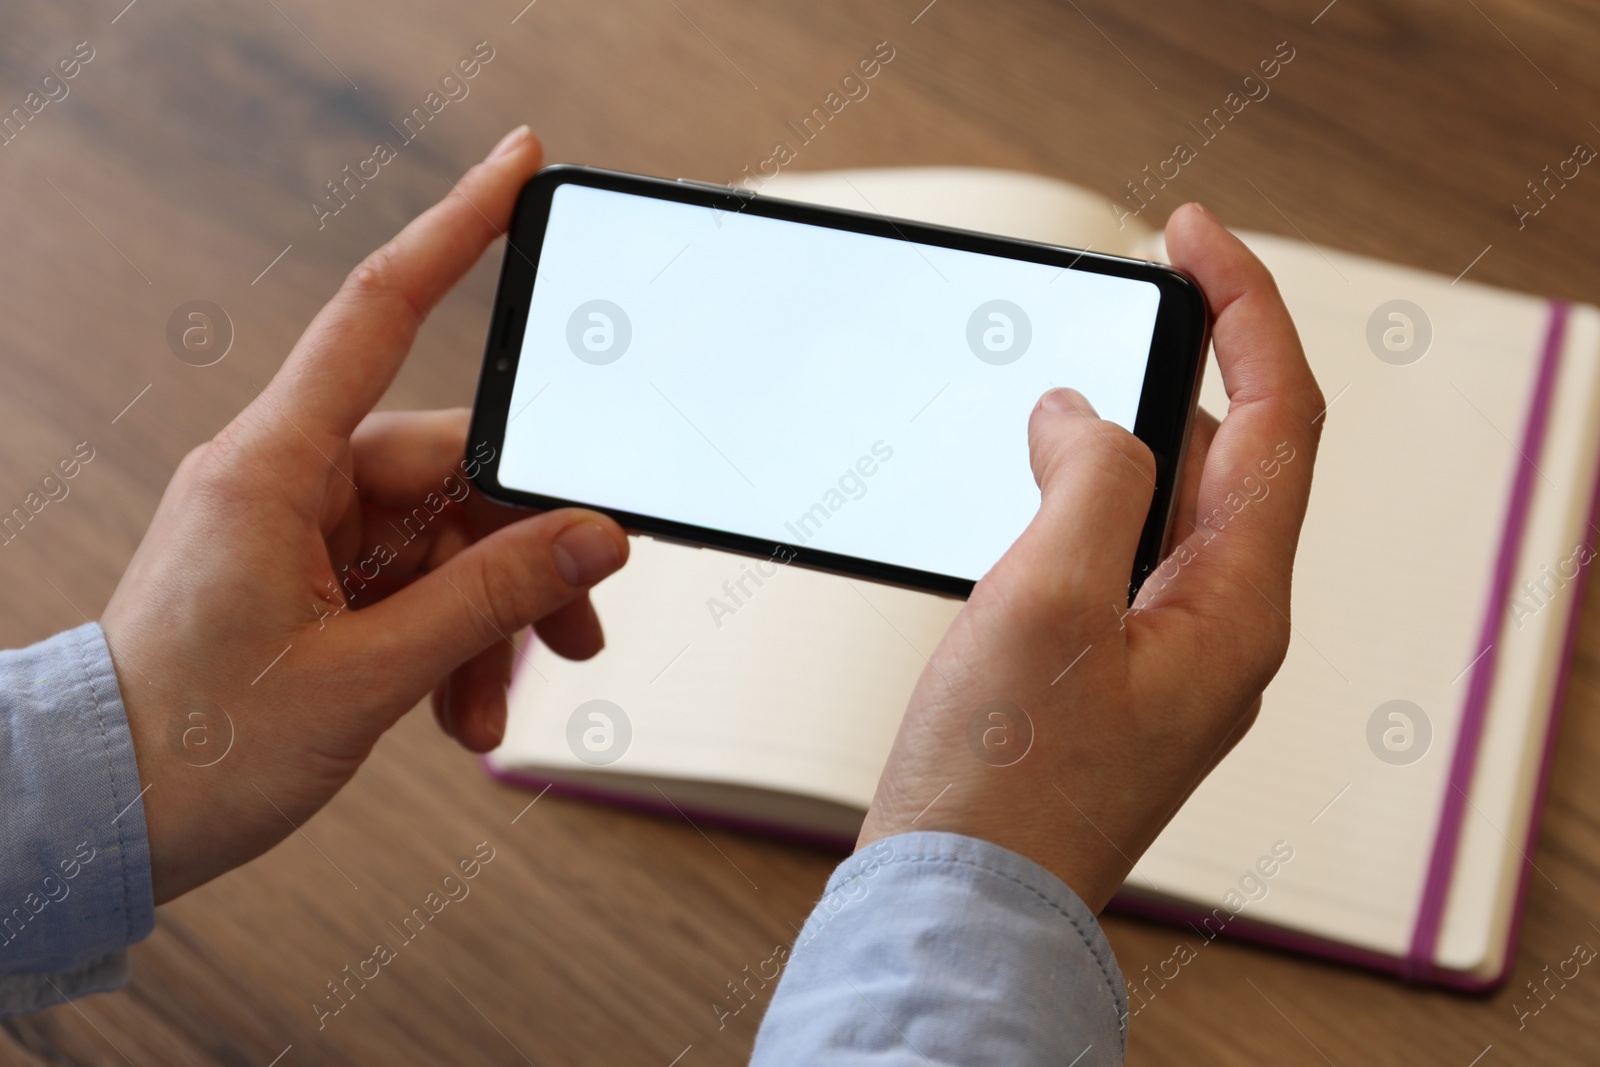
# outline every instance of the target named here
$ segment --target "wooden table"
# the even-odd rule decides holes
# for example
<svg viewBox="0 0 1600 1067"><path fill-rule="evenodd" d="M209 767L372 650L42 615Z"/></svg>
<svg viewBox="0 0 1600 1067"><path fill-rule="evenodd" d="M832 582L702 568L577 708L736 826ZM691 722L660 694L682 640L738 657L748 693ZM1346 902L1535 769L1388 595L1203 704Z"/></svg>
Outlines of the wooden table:
<svg viewBox="0 0 1600 1067"><path fill-rule="evenodd" d="M104 605L180 456L222 426L272 374L301 328L359 257L433 200L511 124L532 122L555 159L725 182L769 156L774 141L880 40L897 51L864 100L804 149L796 168L947 163L1009 167L1057 175L1114 197L1284 40L1297 52L1270 95L1183 173L1181 192L1240 226L1282 232L1475 280L1581 299L1600 298L1600 176L1585 172L1520 233L1510 204L1582 139L1600 145L1600 17L1578 0L1536 6L1526 0L1254 0L1250 3L1125 5L1104 0L764 3L706 0L396 2L183 4L170 0L31 2L0 13L0 107L9 109L80 40L95 56L0 154L0 322L0 496L20 498L73 442L91 440L101 457L0 559L6 609L0 639L15 646L78 623ZM0 1046L8 1063L483 1063L701 1065L743 1062L759 1020L753 1008L718 1026L711 1006L736 974L790 940L837 857L550 797L523 813L529 796L491 783L419 713L402 722L342 796L270 855L163 909L126 991L6 1023ZM1589 1064L1599 1056L1600 979L1580 980L1520 1033L1510 1006L1525 978L1600 934L1600 799L1591 771L1600 755L1600 634L1589 599L1537 861L1559 890L1535 878L1512 987L1485 999L1414 990L1374 976L1227 944L1206 952L1203 979L1174 984L1138 1016L1131 1037L1131 1063ZM469 402L497 255L436 312L387 403L395 408ZM471 892L320 1032L312 1001L481 840L497 854ZM346 164L357 164L477 41L495 49L483 72L337 216L319 222L309 205ZM222 304L238 333L224 362L201 370L174 360L163 337L170 312L195 297ZM1126 972L1170 954L1172 931L1113 918L1106 925Z"/></svg>

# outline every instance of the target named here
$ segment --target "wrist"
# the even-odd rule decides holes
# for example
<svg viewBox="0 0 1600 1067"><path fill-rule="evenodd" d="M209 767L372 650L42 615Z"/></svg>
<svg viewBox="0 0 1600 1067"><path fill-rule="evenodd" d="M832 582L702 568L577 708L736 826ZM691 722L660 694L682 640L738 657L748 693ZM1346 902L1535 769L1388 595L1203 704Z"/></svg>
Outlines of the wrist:
<svg viewBox="0 0 1600 1067"><path fill-rule="evenodd" d="M918 831L947 832L986 841L1026 858L1056 876L1096 914L1104 908L1133 867L1132 849L1121 847L1096 829L1082 810L1049 785L1040 790L1006 790L1004 804L996 804L994 795L984 796L957 782L925 810L873 803L857 841L858 851L895 835Z"/></svg>

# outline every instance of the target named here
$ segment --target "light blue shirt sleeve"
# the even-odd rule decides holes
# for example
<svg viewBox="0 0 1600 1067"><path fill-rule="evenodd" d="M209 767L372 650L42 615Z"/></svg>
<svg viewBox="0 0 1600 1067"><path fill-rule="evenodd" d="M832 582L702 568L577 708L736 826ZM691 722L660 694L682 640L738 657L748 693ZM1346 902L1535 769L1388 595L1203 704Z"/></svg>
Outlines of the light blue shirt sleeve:
<svg viewBox="0 0 1600 1067"><path fill-rule="evenodd" d="M149 852L140 781L118 681L104 636L97 623L90 623L24 649L0 651L0 1015L33 1010L79 996L116 989L127 980L126 947L150 934L154 921Z"/></svg>
<svg viewBox="0 0 1600 1067"><path fill-rule="evenodd" d="M1123 1063L1127 1009L1124 983L1110 947L1092 912L1062 881L1032 861L992 843L952 833L916 832L883 839L855 853L838 867L792 949L754 1046L753 1067L1006 1064L1010 1067L1098 1067Z"/></svg>

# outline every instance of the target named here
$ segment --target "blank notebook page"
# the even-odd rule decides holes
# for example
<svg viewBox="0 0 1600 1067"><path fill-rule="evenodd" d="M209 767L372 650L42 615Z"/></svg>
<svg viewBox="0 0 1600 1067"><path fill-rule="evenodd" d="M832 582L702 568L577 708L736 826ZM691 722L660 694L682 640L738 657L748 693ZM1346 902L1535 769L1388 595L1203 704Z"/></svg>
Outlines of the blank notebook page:
<svg viewBox="0 0 1600 1067"><path fill-rule="evenodd" d="M1498 640L1499 661L1472 785L1436 958L1441 966L1469 970L1505 951L1511 912L1507 906L1523 873L1545 886L1554 886L1538 868L1523 870L1532 860L1525 832L1531 818L1535 783L1541 770L1548 717L1561 678L1560 661L1579 586L1570 580L1542 605L1521 593L1523 583L1582 562L1573 552L1579 544L1594 546L1595 535L1588 524L1600 445L1600 316L1593 307L1574 307L1566 327L1566 352L1555 387L1545 446L1537 460L1539 476L1533 483L1533 505L1514 577L1513 598L1522 598L1523 610L1508 609Z"/></svg>
<svg viewBox="0 0 1600 1067"><path fill-rule="evenodd" d="M567 716L588 699L607 699L621 707L632 723L632 743L613 769L631 774L735 783L819 797L864 809L870 802L911 687L960 606L958 601L770 563L762 586L745 577L742 593L724 589L764 562L714 550L700 550L634 537L628 564L591 594L607 635L607 649L585 664L562 660L541 645L532 649L518 674L506 739L492 762L499 767L538 765L588 770L566 747ZM732 615L710 609L712 599L734 609Z"/></svg>

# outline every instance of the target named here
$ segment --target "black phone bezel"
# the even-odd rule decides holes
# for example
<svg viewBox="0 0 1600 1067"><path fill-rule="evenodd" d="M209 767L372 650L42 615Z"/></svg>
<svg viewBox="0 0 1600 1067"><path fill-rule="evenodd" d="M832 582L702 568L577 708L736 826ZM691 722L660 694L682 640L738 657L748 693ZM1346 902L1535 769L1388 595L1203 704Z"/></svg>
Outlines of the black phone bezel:
<svg viewBox="0 0 1600 1067"><path fill-rule="evenodd" d="M542 168L521 189L512 216L469 430L468 455L483 456L471 480L485 496L502 503L543 510L577 505L606 514L628 529L656 538L761 557L779 557L798 565L961 598L969 596L975 581L916 569L506 487L499 482L498 469L525 327L554 191L563 184L577 184L735 213L743 213L1150 282L1158 287L1160 298L1134 432L1155 454L1156 477L1151 509L1142 531L1129 587L1129 601L1160 561L1175 517L1174 504L1209 338L1209 314L1200 288L1181 271L1156 263L763 196L745 190L685 180L670 180L567 164Z"/></svg>

